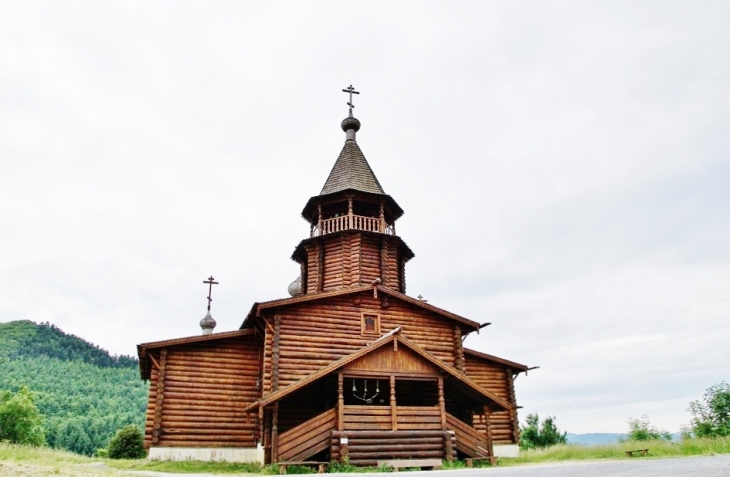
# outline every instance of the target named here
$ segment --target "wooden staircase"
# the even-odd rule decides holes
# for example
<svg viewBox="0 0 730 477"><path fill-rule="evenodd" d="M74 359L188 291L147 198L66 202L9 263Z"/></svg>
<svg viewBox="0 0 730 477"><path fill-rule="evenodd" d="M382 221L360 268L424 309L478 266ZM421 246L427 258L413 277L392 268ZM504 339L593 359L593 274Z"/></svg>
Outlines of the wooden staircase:
<svg viewBox="0 0 730 477"><path fill-rule="evenodd" d="M456 449L468 457L477 458L485 458L492 457L489 452L489 448L486 436L482 434L474 428L457 418L447 413L446 418L447 428L455 433L456 437Z"/></svg>
<svg viewBox="0 0 730 477"><path fill-rule="evenodd" d="M278 455L274 460L278 462L287 461L303 461L320 452L329 448L331 433L335 426L336 413L334 408L323 413L287 431L279 436L278 447Z"/></svg>

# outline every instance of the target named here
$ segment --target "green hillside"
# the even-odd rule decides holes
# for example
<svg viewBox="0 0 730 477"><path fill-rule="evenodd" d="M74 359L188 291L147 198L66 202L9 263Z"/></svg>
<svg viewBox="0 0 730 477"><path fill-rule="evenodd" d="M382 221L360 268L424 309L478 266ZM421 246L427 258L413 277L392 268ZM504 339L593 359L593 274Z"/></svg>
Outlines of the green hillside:
<svg viewBox="0 0 730 477"><path fill-rule="evenodd" d="M43 416L48 445L87 455L104 446L117 429L130 423L142 426L146 407L147 385L140 380L137 359L127 356L112 356L97 346L48 324L36 324L27 320L0 324L0 391L17 391L22 385L30 388L36 394L36 403Z"/></svg>

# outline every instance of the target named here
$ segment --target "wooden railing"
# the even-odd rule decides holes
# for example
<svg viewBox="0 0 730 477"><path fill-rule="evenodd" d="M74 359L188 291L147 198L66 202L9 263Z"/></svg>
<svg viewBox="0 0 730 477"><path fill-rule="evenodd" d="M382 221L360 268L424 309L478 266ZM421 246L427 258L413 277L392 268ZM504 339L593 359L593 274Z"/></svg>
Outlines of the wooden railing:
<svg viewBox="0 0 730 477"><path fill-rule="evenodd" d="M491 457L488 450L489 448L486 436L479 432L471 426L457 418L447 413L446 418L447 428L455 433L456 437L456 449L469 457Z"/></svg>
<svg viewBox="0 0 730 477"><path fill-rule="evenodd" d="M335 409L331 409L313 418L278 436L278 456L274 456L273 460L277 462L286 461L302 461L326 449L330 446L330 439L331 433L335 426L336 413Z"/></svg>
<svg viewBox="0 0 730 477"><path fill-rule="evenodd" d="M344 215L322 220L316 226L312 228L311 236L314 237L347 230L356 230L395 235L395 229L393 225L388 225L385 220L377 217L368 217L356 215Z"/></svg>

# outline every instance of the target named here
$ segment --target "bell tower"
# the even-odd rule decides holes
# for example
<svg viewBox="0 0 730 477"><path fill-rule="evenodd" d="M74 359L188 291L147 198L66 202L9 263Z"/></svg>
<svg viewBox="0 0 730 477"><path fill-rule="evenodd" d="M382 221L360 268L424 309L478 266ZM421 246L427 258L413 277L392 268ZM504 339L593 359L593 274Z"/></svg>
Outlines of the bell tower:
<svg viewBox="0 0 730 477"><path fill-rule="evenodd" d="M405 294L405 263L415 255L396 234L395 221L403 215L403 211L393 198L386 194L364 156L356 140L356 135L362 124L353 115L351 101L349 115L340 124L346 135L345 144L319 195L310 198L302 212L302 217L310 223L310 237L302 241L296 248L291 258L301 265L301 275L288 289L293 296L331 291L354 286L371 285L379 279L382 285ZM345 92L358 94L351 88Z"/></svg>

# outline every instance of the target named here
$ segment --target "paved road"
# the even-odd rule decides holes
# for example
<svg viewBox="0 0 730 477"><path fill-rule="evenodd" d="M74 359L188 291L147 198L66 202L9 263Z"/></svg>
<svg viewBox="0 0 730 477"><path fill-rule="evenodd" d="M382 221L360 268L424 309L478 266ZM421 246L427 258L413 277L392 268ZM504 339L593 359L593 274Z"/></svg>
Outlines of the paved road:
<svg viewBox="0 0 730 477"><path fill-rule="evenodd" d="M701 456L677 458L616 460L583 462L584 463L564 463L529 465L514 467L505 467L440 471L411 472L395 474L405 477L499 477L618 477L730 477L730 454L715 456ZM210 474L172 474L146 471L133 474L160 477L215 477ZM348 477L383 477L384 474L339 474Z"/></svg>

